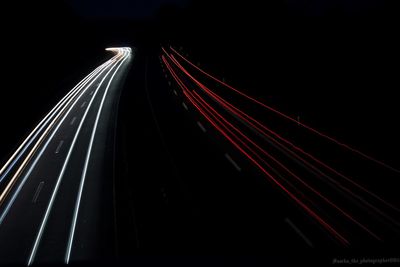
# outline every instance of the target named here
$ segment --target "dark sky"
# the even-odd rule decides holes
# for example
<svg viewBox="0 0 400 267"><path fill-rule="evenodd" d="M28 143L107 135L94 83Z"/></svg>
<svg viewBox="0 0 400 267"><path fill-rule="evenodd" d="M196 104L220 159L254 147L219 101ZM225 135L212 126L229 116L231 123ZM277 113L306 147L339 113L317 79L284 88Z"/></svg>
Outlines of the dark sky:
<svg viewBox="0 0 400 267"><path fill-rule="evenodd" d="M128 0L65 0L78 15L86 18L103 19L138 19L151 18L162 5L174 5L184 8L195 2L208 7L204 10L207 13L219 6L223 6L223 13L220 14L223 18L225 13L232 12L232 4L242 15L247 10L252 10L253 12L258 9L264 10L273 3L281 6L298 14L317 16L322 16L333 13L352 14L363 14L371 12L375 13L380 9L384 8L388 2L387 0L271 0L266 3L259 1L247 1L239 3L235 3L235 1L221 0Z"/></svg>
<svg viewBox="0 0 400 267"><path fill-rule="evenodd" d="M305 15L322 16L332 13L332 12L353 15L360 14L364 14L370 12L376 12L380 9L384 8L388 1L384 0L284 0L284 1L288 8L296 12L297 13L301 13Z"/></svg>
<svg viewBox="0 0 400 267"><path fill-rule="evenodd" d="M185 7L190 0L146 0L142 1L128 0L84 0L86 1L78 0L68 0L68 2L78 15L88 18L113 19L117 18L120 19L141 19L150 17L154 15L160 6L170 4L180 7Z"/></svg>

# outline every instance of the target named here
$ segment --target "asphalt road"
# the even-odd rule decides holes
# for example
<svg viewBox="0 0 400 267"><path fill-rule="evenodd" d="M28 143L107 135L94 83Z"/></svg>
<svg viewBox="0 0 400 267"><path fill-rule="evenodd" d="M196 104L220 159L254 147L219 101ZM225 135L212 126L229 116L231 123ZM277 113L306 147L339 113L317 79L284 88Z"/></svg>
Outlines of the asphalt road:
<svg viewBox="0 0 400 267"><path fill-rule="evenodd" d="M343 243L316 220L266 176L219 132L190 102L155 51L150 51L147 57L142 52L138 59L138 63L122 99L118 141L121 152L118 168L121 173L117 186L119 192L125 192L117 199L117 218L120 244L119 255L129 259L133 255L182 255L229 255L229 259L252 255L246 259L278 265L293 264L305 261L324 265L331 264L333 259L340 257L393 256L398 233L390 220L378 218L382 215L375 209L363 207L364 201L376 204L372 198L357 192L362 198L355 201L353 194L349 197L334 185L321 179L297 158L270 140L248 134L259 142L275 157L310 183L353 215L382 236L384 241L378 240L365 229L344 215L335 207L315 192L311 192L311 202L316 211L350 240L348 245ZM272 118L270 123L291 137L304 137L296 122L293 127L283 127L279 120ZM316 141L311 141L309 146L323 152L324 156L335 158L340 154L329 145ZM374 174L388 174L380 169L373 171L362 161L351 165L354 170L363 169L361 177ZM354 156L341 156L334 166L348 167ZM214 108L232 121L217 102L206 99ZM277 167L270 173L282 180L288 176ZM294 179L288 188L305 186ZM385 198L392 194L391 188L382 191ZM187 76L180 74L180 78L186 83L191 82ZM308 194L307 189L299 193L301 199ZM361 180L370 188L377 189L366 180ZM216 83L208 82L218 90L222 90ZM242 127L239 119L235 126ZM391 210L395 220L397 214ZM256 105L244 106L251 109ZM236 98L226 95L229 100Z"/></svg>
<svg viewBox="0 0 400 267"><path fill-rule="evenodd" d="M197 113L177 90L170 76L165 76L158 57L154 55L147 57L142 53L139 57L134 71L122 98L121 107L119 146L122 150L118 168L121 172L121 178L117 184L117 191L124 195L117 200L117 219L120 232L118 236L121 242L119 254L122 258L129 258L133 255L229 255L233 258L240 255L253 255L265 257L278 265L295 260L288 257L281 258L284 251L302 250L306 251L319 242L327 241L325 236L307 236L307 229L302 226L304 219L298 209L294 208L283 195L275 190L233 149ZM133 92L130 87L139 89Z"/></svg>
<svg viewBox="0 0 400 267"><path fill-rule="evenodd" d="M178 85L166 63L159 56L159 51L138 51L122 92L121 87L131 59L130 51L123 49L110 61L101 66L67 96L24 142L11 160L1 171L0 263L38 264L42 263L107 262L116 265L151 260L162 255L223 255L232 264L240 261L277 266L305 261L322 265L331 264L334 258L356 256L394 256L392 249L399 239L395 224L398 214L364 191L351 195L328 176L324 175L279 144L223 105L217 99L200 92L196 99L203 97L216 111L204 107L199 109L188 99L190 94ZM267 161L246 147L261 164L271 164L266 169L301 200L312 208L352 242L350 246L309 213L264 173L210 122L217 114L221 115L272 155ZM354 214L383 237L385 242L380 241L342 212L283 168L276 160L280 161L338 204ZM288 128L277 119L266 116L268 124L298 141L304 137L299 122ZM362 161L351 165L351 169L345 169L353 156L345 156L335 163L346 170L363 169L362 175L376 174ZM175 65L179 78L194 92L197 84ZM301 144L322 151L330 151L331 147L313 140ZM385 198L394 193L380 182ZM221 91L221 85L208 79L207 85ZM252 110L257 105L247 104L241 107ZM239 100L226 94L226 98L233 102ZM333 158L337 152L322 155ZM234 128L220 122L221 127ZM380 189L367 183L368 188Z"/></svg>
<svg viewBox="0 0 400 267"><path fill-rule="evenodd" d="M1 170L0 243L0 264L19 264L64 263L105 258L114 254L113 231L113 147L117 105L123 82L133 56L130 48L112 48L111 50L115 55L80 82L43 120L24 142Z"/></svg>

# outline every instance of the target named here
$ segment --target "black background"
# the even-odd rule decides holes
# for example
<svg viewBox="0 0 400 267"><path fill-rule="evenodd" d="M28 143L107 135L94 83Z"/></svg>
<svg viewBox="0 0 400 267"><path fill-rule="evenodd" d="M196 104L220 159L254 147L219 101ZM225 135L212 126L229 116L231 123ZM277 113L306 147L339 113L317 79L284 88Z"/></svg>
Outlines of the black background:
<svg viewBox="0 0 400 267"><path fill-rule="evenodd" d="M102 51L106 46L127 44L139 47L152 53L159 52L159 44L175 44L184 47L191 56L204 64L210 71L223 76L234 85L267 101L279 101L276 106L290 114L300 113L303 118L324 130L393 164L399 164L394 155L398 148L396 120L398 112L395 94L398 87L396 68L399 56L396 34L396 5L388 1L280 1L233 3L226 1L190 1L184 9L173 5L164 5L154 10L154 16L143 19L87 18L78 16L67 2L59 1L43 2L23 1L14 3L2 3L2 47L4 68L2 72L1 108L2 124L1 157L3 161L35 124L77 80L93 66L108 56Z"/></svg>
<svg viewBox="0 0 400 267"><path fill-rule="evenodd" d="M1 137L0 142L0 161L4 162L47 111L90 70L109 56L103 49L108 46L135 46L143 55L152 56L160 53L160 44L182 46L191 59L200 63L209 71L223 77L233 85L292 116L300 115L302 120L394 166L400 166L398 151L400 147L398 123L399 108L397 95L398 83L399 42L397 36L397 5L387 1L282 1L247 1L243 2L225 1L191 1L183 8L172 5L163 5L154 10L154 15L143 19L129 18L94 18L78 16L68 3L64 1L1 3L2 31L1 46L3 55L2 82L0 94Z"/></svg>

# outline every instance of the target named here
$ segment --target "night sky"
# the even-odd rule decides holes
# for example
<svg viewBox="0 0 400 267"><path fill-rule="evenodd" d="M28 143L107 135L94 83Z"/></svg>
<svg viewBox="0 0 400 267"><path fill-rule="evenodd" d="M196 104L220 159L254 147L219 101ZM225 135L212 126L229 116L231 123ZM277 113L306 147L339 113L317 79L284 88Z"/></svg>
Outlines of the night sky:
<svg viewBox="0 0 400 267"><path fill-rule="evenodd" d="M118 19L147 19L154 18L161 6L176 6L177 8L184 9L191 6L203 6L204 21L208 19L207 15L217 10L222 21L230 13L235 13L239 16L248 15L249 11L257 13L256 9L261 9L266 12L271 6L278 6L282 9L294 15L319 16L336 15L366 15L371 14L386 13L389 8L389 2L378 0L326 0L322 1L318 0L282 0L268 1L268 3L261 3L258 1L246 1L246 4L242 3L233 3L229 1L222 0L218 1L176 0L155 0L141 1L119 0L101 0L97 1L93 0L82 1L74 0L67 0L66 3L80 16L90 19L107 19L111 20ZM279 10L272 10L275 12Z"/></svg>
<svg viewBox="0 0 400 267"><path fill-rule="evenodd" d="M74 11L81 16L88 18L117 19L146 19L154 16L156 12L161 5L176 5L183 8L188 4L189 0L153 0L141 1L119 0L98 0L100 1L92 0L83 1L75 0L67 0L68 4L72 7Z"/></svg>

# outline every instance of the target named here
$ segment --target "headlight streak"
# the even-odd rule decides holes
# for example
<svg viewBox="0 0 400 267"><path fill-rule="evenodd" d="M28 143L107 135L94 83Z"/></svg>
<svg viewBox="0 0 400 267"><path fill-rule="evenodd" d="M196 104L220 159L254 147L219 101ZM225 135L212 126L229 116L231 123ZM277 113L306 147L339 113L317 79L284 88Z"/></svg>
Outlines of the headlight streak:
<svg viewBox="0 0 400 267"><path fill-rule="evenodd" d="M0 170L0 182L7 176L10 171L29 146L35 139L41 131L48 123L57 113L57 111L61 109L68 101L74 93L84 86L85 83L93 77L95 76L98 71L109 63L109 60L102 65L98 67L91 73L82 80L65 96L59 101L56 105L38 124L31 132L7 161Z"/></svg>
<svg viewBox="0 0 400 267"><path fill-rule="evenodd" d="M88 166L90 160L93 143L95 138L98 124L103 107L108 91L113 80L115 75L124 62L128 59L131 52L130 48L128 49L124 49L125 53L124 58L119 64L114 72L111 77L108 83L104 94L103 95L99 109L98 109L95 121L88 147L84 166L83 170L75 207L72 221L65 257L65 263L68 264L70 260L72 248L77 221L82 194L87 174Z"/></svg>
<svg viewBox="0 0 400 267"><path fill-rule="evenodd" d="M40 244L41 238L46 227L47 221L53 206L54 201L56 196L65 171L77 139L89 110L100 88L105 80L116 66L125 58L125 54L122 49L117 49L117 55L113 59L113 64L109 71L105 74L103 78L97 87L89 103L86 108L85 112L81 120L69 149L65 160L59 175L48 205L38 232L35 239L27 264L29 266L34 262L35 256ZM118 58L118 60L114 59Z"/></svg>
<svg viewBox="0 0 400 267"><path fill-rule="evenodd" d="M36 151L57 122L60 117L64 114L67 109L69 104L74 100L74 97L80 94L81 96L84 90L80 90L87 84L88 79L77 88L76 88L72 95L69 96L67 101L65 105L61 109L61 111L57 113L52 113L55 115L55 119L51 116L49 117L53 119L49 124L45 131L43 132L41 136L27 155L6 186L0 195L0 206L4 203L5 199L9 193L16 182L18 178L30 161L33 156L34 156ZM0 218L0 225L4 217L4 211ZM23 154L27 147L19 152ZM21 155L20 153L14 161L18 159ZM75 98L76 102L79 98ZM71 109L69 109L67 113L68 114ZM91 84L95 81L93 80L90 84ZM28 144L24 145L28 147ZM55 112L59 110L58 108ZM111 61L108 63L107 64L111 63ZM15 166L11 165L10 167ZM42 126L44 127L44 123Z"/></svg>

